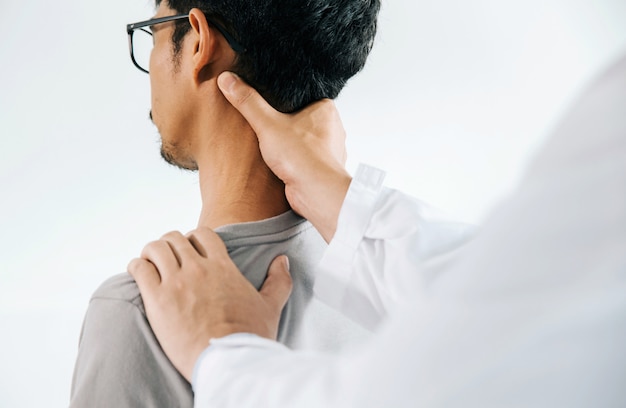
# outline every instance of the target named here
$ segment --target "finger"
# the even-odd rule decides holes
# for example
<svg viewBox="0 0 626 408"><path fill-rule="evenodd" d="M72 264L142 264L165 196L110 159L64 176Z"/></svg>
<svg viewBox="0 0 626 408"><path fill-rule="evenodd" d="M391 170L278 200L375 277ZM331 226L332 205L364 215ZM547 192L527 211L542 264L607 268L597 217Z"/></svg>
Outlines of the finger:
<svg viewBox="0 0 626 408"><path fill-rule="evenodd" d="M257 135L260 133L264 135L267 134L263 130L273 125L277 119L279 112L266 102L260 94L253 88L248 85L238 76L230 72L223 72L218 78L218 86L228 101L241 113L251 126ZM267 132L268 136L275 132Z"/></svg>
<svg viewBox="0 0 626 408"><path fill-rule="evenodd" d="M141 258L151 262L158 271L161 277L161 280L167 280L167 274L180 270L180 264L170 244L164 240L157 240L159 241L154 241L145 246L141 254Z"/></svg>
<svg viewBox="0 0 626 408"><path fill-rule="evenodd" d="M195 231L193 231L186 235L186 236L191 245L193 246L197 253L206 258L207 257L207 253L203 245L198 238Z"/></svg>
<svg viewBox="0 0 626 408"><path fill-rule="evenodd" d="M156 267L150 262L141 258L134 258L129 264L127 268L128 273L133 277L137 284L143 297L144 292L150 293L156 290L161 282L161 277Z"/></svg>
<svg viewBox="0 0 626 408"><path fill-rule="evenodd" d="M219 254L227 253L225 245L221 238L212 230L208 228L199 228L187 234L187 238L190 243L194 247L196 251L204 257L207 257Z"/></svg>
<svg viewBox="0 0 626 408"><path fill-rule="evenodd" d="M178 231L171 231L161 237L161 240L164 240L169 243L172 251L177 260L179 265L182 266L185 258L191 258L199 255L199 253L189 239L183 235Z"/></svg>
<svg viewBox="0 0 626 408"><path fill-rule="evenodd" d="M289 262L287 256L283 255L275 258L269 268L267 277L259 292L266 302L274 308L278 314L280 313L284 307L291 293L292 287L292 280L289 271Z"/></svg>

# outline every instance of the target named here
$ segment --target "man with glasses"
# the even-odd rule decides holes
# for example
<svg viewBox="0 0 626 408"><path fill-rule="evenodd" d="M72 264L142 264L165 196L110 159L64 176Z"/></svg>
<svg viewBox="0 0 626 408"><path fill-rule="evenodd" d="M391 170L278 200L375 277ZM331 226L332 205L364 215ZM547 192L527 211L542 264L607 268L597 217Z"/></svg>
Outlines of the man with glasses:
<svg viewBox="0 0 626 408"><path fill-rule="evenodd" d="M380 0L268 0L156 1L157 12L153 19L127 26L132 63L151 77L151 118L162 138L161 154L166 161L183 169L198 170L203 205L197 226L214 229L225 243L231 257L248 280L258 289L263 285L270 262L281 253L288 256L293 283L293 292L282 316L277 338L291 348L323 350L334 350L368 336L366 330L313 298L314 270L331 236L322 236L307 222L290 209L284 185L263 162L255 133L243 117L227 101L217 87L217 76L225 70L234 71L252 85L277 109L283 112L293 112L317 100L336 97L347 81L362 68L373 43ZM190 385L176 370L164 354L147 321L137 286L128 273L107 280L92 296L84 321L72 385L71 406L106 407L144 406L193 406L193 395ZM179 233L173 232L163 236L167 240L186 239ZM339 167L345 162L345 152L335 159ZM142 254L149 258L151 245Z"/></svg>

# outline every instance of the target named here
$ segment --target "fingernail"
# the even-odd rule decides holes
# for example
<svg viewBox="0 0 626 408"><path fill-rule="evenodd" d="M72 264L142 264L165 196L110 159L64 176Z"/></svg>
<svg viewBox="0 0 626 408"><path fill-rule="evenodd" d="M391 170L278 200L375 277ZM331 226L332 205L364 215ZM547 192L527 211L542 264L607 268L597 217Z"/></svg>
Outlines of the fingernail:
<svg viewBox="0 0 626 408"><path fill-rule="evenodd" d="M218 80L218 84L221 90L229 93L233 93L234 87L238 77L234 73L230 72L224 72L219 76Z"/></svg>
<svg viewBox="0 0 626 408"><path fill-rule="evenodd" d="M284 259L285 261L284 262L288 272L289 270L290 272L290 266L289 259L285 254Z"/></svg>

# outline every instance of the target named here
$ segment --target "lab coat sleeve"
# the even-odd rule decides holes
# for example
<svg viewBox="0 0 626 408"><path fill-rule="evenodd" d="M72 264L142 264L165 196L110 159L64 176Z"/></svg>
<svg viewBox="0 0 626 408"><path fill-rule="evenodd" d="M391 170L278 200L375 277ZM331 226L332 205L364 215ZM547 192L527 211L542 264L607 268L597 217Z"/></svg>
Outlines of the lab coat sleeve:
<svg viewBox="0 0 626 408"><path fill-rule="evenodd" d="M453 221L425 203L395 190L383 187L385 173L378 169L361 164L356 172L341 209L336 232L320 263L316 276L315 290L316 296L329 305L369 329L374 329L392 309L417 297L438 277L440 271L453 262L461 248L474 234L476 228L467 224Z"/></svg>

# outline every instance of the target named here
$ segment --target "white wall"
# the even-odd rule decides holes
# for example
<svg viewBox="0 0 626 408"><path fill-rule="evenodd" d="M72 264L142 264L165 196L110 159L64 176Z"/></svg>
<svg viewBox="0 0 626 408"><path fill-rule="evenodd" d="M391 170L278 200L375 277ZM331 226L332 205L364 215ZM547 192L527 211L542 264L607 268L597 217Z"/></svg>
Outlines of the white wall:
<svg viewBox="0 0 626 408"><path fill-rule="evenodd" d="M149 107L149 78L134 68L128 56L125 24L150 17L152 11L147 1L84 2L79 0L15 2L0 2L0 325L0 407L66 406L81 322L91 291L108 276L124 271L128 261L139 253L144 244L171 229L192 230L200 208L196 177L163 164L159 156L158 134L147 118ZM591 76L626 49L626 0L476 0L385 0L378 39L367 69L351 81L338 101L349 137L349 170L361 160L388 170L388 183L420 197L464 219L479 222L489 208L516 183L524 165L562 111Z"/></svg>

